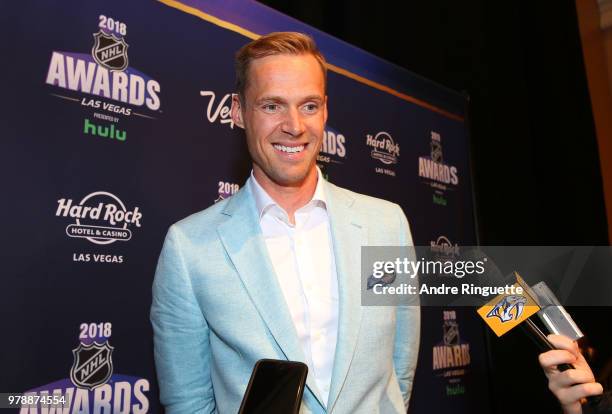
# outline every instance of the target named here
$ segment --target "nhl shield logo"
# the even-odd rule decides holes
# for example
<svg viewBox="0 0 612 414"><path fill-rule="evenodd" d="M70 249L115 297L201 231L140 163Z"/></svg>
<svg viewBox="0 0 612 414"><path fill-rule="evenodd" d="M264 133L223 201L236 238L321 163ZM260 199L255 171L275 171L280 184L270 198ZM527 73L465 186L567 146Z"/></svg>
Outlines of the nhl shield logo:
<svg viewBox="0 0 612 414"><path fill-rule="evenodd" d="M460 344L460 340L459 331L458 325L456 321L444 321L443 328L443 341L445 346L451 346Z"/></svg>
<svg viewBox="0 0 612 414"><path fill-rule="evenodd" d="M111 376L113 371L112 356L113 347L106 342L102 344L95 342L89 346L80 343L78 347L72 350L74 358L74 361L70 371L70 378L75 385L81 388L85 388L92 390L96 387L107 382Z"/></svg>
<svg viewBox="0 0 612 414"><path fill-rule="evenodd" d="M94 34L95 41L92 50L92 55L95 61L100 65L108 69L118 71L122 71L128 67L128 57L127 53L128 45L123 38L118 38L113 35L109 35L101 31Z"/></svg>
<svg viewBox="0 0 612 414"><path fill-rule="evenodd" d="M431 158L434 162L443 163L443 159L442 146L440 142L437 142L432 140L431 143Z"/></svg>

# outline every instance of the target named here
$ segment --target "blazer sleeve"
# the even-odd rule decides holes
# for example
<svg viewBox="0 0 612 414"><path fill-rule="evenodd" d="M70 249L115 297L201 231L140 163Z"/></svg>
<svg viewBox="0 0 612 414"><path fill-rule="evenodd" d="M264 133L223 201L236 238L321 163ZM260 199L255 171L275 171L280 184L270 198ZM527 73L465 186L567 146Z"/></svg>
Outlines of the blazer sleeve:
<svg viewBox="0 0 612 414"><path fill-rule="evenodd" d="M417 361L420 342L420 309L418 299L413 304L407 305L401 305L397 307L396 337L395 341L393 358L394 362L395 372L398 379L404 402L405 407L408 408ZM408 222L401 208L397 206L399 219L400 239L400 245L405 246L413 246L413 242L410 229Z"/></svg>
<svg viewBox="0 0 612 414"><path fill-rule="evenodd" d="M152 304L150 314L154 335L154 353L160 392L160 400L168 414L181 413L211 413L216 410L210 371L211 356L209 334L209 328L195 296L181 246L181 241L185 247L186 241L179 230L173 225L167 234L156 269L153 286Z"/></svg>

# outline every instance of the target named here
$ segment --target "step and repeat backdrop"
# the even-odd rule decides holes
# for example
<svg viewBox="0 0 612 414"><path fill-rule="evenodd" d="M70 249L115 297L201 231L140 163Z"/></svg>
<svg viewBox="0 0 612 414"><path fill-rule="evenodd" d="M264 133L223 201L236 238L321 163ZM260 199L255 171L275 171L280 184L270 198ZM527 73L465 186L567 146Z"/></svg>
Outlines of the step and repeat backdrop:
<svg viewBox="0 0 612 414"><path fill-rule="evenodd" d="M0 6L2 41L1 158L3 227L1 289L0 391L64 396L68 404L65 413L132 413L161 412L152 353L152 331L148 317L155 264L167 229L174 222L233 194L243 185L251 169L243 132L230 121L229 110L234 81L233 56L237 49L257 35L280 30L296 30L312 34L329 61L329 118L318 162L326 178L340 186L400 203L410 220L416 245L429 245L450 255L458 245L476 245L465 107L466 98L252 1L65 1L61 3L42 1L3 2ZM422 341L410 413L460 413L489 412L488 379L484 328L474 311L445 308L423 308Z"/></svg>

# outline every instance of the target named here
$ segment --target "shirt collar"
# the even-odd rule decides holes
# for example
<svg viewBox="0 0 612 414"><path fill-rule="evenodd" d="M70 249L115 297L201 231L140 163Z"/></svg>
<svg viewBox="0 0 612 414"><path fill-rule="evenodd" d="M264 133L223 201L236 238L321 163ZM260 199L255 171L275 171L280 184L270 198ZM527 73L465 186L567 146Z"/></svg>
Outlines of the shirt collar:
<svg viewBox="0 0 612 414"><path fill-rule="evenodd" d="M251 170L251 174L247 182L254 197L259 218L261 219L266 212L271 208L275 206L284 211L270 196L257 181L253 174L253 170ZM303 208L311 204L326 209L326 199L324 189L323 177L318 165L317 168L317 184L312 198Z"/></svg>

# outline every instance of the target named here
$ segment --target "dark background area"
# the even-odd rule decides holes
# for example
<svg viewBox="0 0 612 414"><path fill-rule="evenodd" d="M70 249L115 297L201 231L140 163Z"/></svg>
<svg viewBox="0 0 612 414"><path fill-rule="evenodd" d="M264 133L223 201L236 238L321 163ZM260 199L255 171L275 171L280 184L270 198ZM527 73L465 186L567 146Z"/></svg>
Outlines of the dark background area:
<svg viewBox="0 0 612 414"><path fill-rule="evenodd" d="M597 144L581 47L575 4L568 0L547 0L508 2L439 0L394 2L343 0L331 2L322 0L300 1L265 0L260 2L420 75L469 96L471 145L478 231L482 245L609 245ZM530 412L554 413L559 411L537 362L537 350L520 330L515 330L500 339L490 336L494 413L515 413L518 404ZM598 352L591 363L597 374L610 359L612 346L608 328L611 311L606 308L572 308L571 312Z"/></svg>

